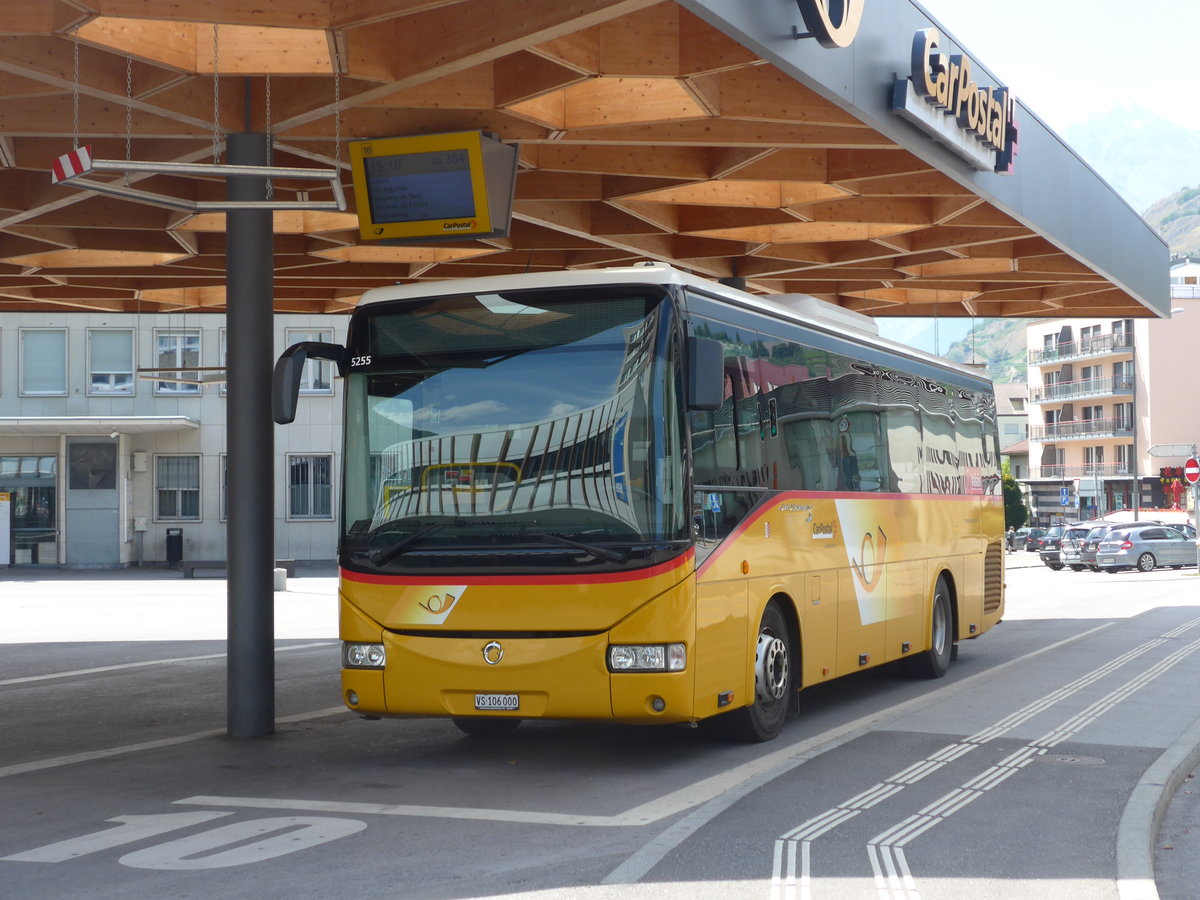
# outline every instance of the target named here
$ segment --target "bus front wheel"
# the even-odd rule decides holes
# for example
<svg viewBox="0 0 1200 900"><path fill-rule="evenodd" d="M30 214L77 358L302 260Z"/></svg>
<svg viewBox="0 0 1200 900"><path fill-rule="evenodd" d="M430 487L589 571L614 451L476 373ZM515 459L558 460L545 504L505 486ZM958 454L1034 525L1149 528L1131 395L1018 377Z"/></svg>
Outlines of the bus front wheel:
<svg viewBox="0 0 1200 900"><path fill-rule="evenodd" d="M781 731L787 716L793 688L795 661L786 621L777 600L773 600L765 607L759 630L755 652L755 686L752 704L728 714L727 720L734 737L751 742L764 742L775 738Z"/></svg>
<svg viewBox="0 0 1200 900"><path fill-rule="evenodd" d="M954 655L953 618L949 590L944 577L939 577L936 583L931 605L931 640L930 649L912 660L916 674L931 678L941 678L946 672Z"/></svg>

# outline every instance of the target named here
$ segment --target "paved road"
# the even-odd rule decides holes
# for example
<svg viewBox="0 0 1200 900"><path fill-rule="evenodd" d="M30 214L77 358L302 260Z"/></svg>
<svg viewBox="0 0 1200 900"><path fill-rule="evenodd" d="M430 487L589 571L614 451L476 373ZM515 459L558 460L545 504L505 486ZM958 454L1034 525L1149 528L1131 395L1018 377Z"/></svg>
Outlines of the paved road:
<svg viewBox="0 0 1200 900"><path fill-rule="evenodd" d="M767 746L730 745L705 728L629 728L576 723L531 723L499 742L470 739L440 720L363 721L338 706L335 581L326 575L289 579L289 591L276 594L278 732L268 740L234 741L224 737L224 581L182 581L168 573L71 573L0 575L0 810L0 898L403 896L407 898L523 897L1000 898L1130 898L1154 895L1153 882L1125 881L1151 846L1148 817L1137 820L1137 797L1162 791L1139 783L1200 717L1200 583L1191 571L1115 575L1050 571L1012 553L1006 623L964 647L946 679L930 683L880 669L804 693L804 712ZM1195 800L1185 782L1168 812L1157 853L1162 898L1194 897L1200 863Z"/></svg>

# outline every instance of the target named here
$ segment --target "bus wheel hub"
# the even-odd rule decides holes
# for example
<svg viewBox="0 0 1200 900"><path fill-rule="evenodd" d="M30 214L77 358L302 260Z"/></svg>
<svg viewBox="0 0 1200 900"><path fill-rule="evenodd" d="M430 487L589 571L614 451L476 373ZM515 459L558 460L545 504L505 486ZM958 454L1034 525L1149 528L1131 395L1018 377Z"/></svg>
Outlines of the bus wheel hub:
<svg viewBox="0 0 1200 900"><path fill-rule="evenodd" d="M786 643L780 638L765 632L759 635L756 656L756 691L760 699L766 702L776 701L784 697L788 681L789 663Z"/></svg>

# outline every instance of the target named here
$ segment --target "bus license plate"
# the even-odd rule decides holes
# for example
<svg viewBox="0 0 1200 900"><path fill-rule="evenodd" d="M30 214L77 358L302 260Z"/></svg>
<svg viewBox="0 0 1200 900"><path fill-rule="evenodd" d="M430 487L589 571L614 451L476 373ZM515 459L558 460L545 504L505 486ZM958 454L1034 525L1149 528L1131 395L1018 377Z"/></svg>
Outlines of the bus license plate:
<svg viewBox="0 0 1200 900"><path fill-rule="evenodd" d="M475 709L486 711L514 711L519 709L519 694L475 694Z"/></svg>

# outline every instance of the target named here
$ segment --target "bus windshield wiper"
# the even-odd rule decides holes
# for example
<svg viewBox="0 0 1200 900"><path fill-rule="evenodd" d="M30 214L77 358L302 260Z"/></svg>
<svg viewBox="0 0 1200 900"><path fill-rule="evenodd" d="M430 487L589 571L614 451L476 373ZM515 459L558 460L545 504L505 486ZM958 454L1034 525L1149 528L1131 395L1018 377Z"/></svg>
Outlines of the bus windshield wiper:
<svg viewBox="0 0 1200 900"><path fill-rule="evenodd" d="M560 534L547 532L536 535L536 537L543 538L550 541L583 550L597 558L617 563L625 563L628 559L628 555L622 552L594 544L577 540Z"/></svg>
<svg viewBox="0 0 1200 900"><path fill-rule="evenodd" d="M453 520L428 523L409 534L399 539L390 545L375 551L370 556L371 562L377 566L384 565L402 553L404 549L417 540L441 528L458 523Z"/></svg>

